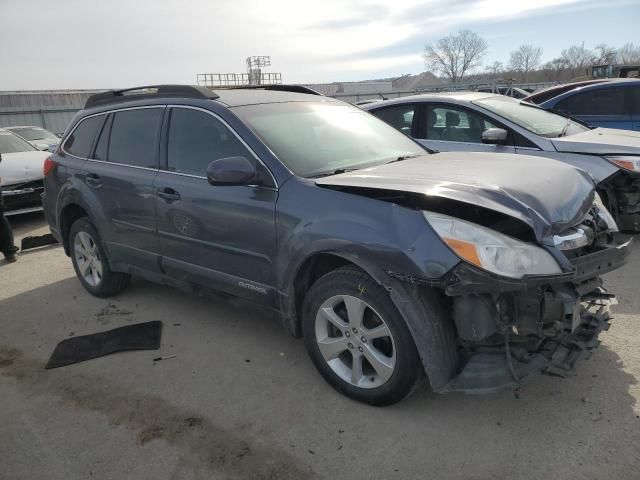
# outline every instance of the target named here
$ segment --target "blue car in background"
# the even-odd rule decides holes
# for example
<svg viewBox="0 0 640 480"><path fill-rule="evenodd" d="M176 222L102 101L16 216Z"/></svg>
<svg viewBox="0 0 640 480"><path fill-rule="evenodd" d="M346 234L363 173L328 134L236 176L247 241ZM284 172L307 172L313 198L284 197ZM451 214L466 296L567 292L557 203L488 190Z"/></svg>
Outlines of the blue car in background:
<svg viewBox="0 0 640 480"><path fill-rule="evenodd" d="M536 93L525 99L546 109L556 111L578 119L593 127L601 127L640 131L640 79L615 79L576 87L554 97L543 101L536 101Z"/></svg>

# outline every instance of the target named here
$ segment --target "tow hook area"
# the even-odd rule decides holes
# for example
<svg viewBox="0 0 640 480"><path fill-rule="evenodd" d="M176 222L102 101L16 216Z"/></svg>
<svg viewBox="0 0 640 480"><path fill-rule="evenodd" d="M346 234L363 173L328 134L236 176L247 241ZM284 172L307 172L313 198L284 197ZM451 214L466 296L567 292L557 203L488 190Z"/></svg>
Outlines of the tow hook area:
<svg viewBox="0 0 640 480"><path fill-rule="evenodd" d="M463 368L441 391L446 392L460 392L472 394L490 393L505 388L514 388L540 373L561 377L566 377L575 374L575 364L582 355L590 355L592 350L600 344L598 337L603 330L608 330L612 318L609 310L611 306L617 304L616 298L600 287L581 299L574 311L574 329L565 329L563 333L552 337L545 337L535 340L533 344L530 339L526 340L512 331L508 331L500 345L479 347L468 356Z"/></svg>

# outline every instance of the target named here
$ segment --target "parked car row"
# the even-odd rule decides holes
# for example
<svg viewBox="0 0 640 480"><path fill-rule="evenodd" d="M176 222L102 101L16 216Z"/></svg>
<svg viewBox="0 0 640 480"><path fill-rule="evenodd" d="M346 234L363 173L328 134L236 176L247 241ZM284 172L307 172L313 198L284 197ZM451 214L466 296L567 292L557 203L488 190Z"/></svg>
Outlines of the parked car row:
<svg viewBox="0 0 640 480"><path fill-rule="evenodd" d="M640 231L640 132L601 128L592 129L570 117L551 112L527 102L500 95L467 92L446 94L429 94L399 98L361 107L413 138L433 151L456 151L498 153L520 153L538 157L547 157L582 168L591 174L598 184L598 192L622 229L632 231Z"/></svg>
<svg viewBox="0 0 640 480"><path fill-rule="evenodd" d="M199 293L215 291L238 296L277 311L286 328L294 337L303 337L309 356L322 376L344 395L375 405L393 404L409 394L425 373L435 392L485 392L516 385L538 374L570 375L580 354L597 346L599 333L609 327L608 307L616 298L602 287L601 275L622 266L629 254L629 240L621 236L606 204L630 202L622 187L607 180L616 175L635 186L635 172L625 166L628 149L586 155L575 147L595 152L593 133L578 122L508 98L478 93L419 97L370 105L374 116L354 106L295 87L283 86L222 90L167 85L150 88L105 92L91 97L66 130L59 148L45 161L45 214L51 229L70 257L81 285L94 296L111 296L125 289L132 274ZM434 153L445 145L463 145L465 151ZM560 162L554 157L571 137L575 137ZM620 221L628 212L626 203L614 211ZM583 163L600 177L597 185L592 174L574 165ZM606 142L613 142L617 133L603 132Z"/></svg>

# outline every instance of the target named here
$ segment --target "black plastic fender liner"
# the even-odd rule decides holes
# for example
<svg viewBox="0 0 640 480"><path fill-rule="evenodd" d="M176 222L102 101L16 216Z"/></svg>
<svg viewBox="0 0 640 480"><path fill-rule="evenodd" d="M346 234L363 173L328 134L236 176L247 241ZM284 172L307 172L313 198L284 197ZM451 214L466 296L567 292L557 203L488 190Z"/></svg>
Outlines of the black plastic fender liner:
<svg viewBox="0 0 640 480"><path fill-rule="evenodd" d="M456 336L453 319L442 304L440 294L436 289L408 284L404 284L394 280L393 285L387 288L394 303L407 323L431 386L434 391L438 393L442 392L451 379L457 374L460 366L460 360L457 349Z"/></svg>

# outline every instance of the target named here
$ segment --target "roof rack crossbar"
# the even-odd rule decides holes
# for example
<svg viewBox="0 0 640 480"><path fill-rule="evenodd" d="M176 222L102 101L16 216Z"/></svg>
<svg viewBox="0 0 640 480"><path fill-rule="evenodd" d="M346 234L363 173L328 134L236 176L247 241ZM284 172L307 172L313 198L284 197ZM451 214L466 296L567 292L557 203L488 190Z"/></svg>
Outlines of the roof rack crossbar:
<svg viewBox="0 0 640 480"><path fill-rule="evenodd" d="M154 85L148 86L133 87L126 89L110 90L92 95L87 100L85 104L85 109L119 102L123 100L134 100L148 98L151 96L162 97L184 97L202 99L216 99L220 97L217 94L208 88L200 86L180 85ZM144 92L146 91L153 90L153 92ZM137 94L132 92L141 91Z"/></svg>

